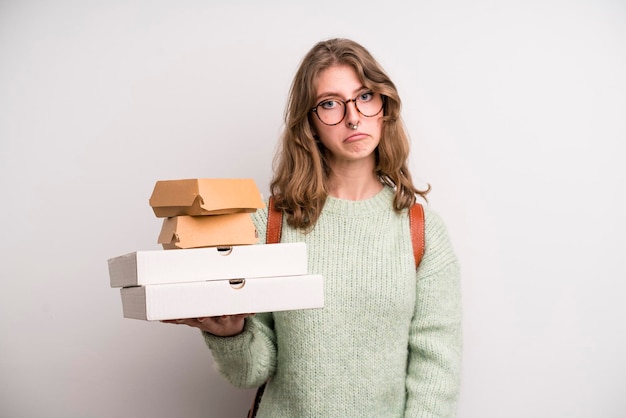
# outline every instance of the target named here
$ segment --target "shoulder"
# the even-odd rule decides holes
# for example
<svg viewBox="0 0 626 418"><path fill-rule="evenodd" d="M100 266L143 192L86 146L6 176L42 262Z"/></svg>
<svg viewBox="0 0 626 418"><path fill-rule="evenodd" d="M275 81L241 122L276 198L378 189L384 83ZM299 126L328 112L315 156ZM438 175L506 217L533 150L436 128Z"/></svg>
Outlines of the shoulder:
<svg viewBox="0 0 626 418"><path fill-rule="evenodd" d="M432 236L447 235L447 229L444 221L440 214L435 210L426 204L423 204L425 221L425 226L426 234Z"/></svg>
<svg viewBox="0 0 626 418"><path fill-rule="evenodd" d="M457 259L451 242L445 222L438 212L427 205L424 205L425 227L425 250L421 265L426 270L431 271L440 269L452 263L457 263Z"/></svg>
<svg viewBox="0 0 626 418"><path fill-rule="evenodd" d="M424 218L424 226L426 235L432 239L441 236L447 235L447 229L445 223L443 219L436 210L432 209L428 204L420 203L416 203L415 206L420 206L423 208Z"/></svg>

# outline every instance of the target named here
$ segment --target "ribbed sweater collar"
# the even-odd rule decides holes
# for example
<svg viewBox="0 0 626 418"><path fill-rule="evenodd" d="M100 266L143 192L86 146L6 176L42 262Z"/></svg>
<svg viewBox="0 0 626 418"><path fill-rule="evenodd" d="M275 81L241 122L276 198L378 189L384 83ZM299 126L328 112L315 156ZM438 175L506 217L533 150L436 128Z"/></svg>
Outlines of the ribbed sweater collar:
<svg viewBox="0 0 626 418"><path fill-rule="evenodd" d="M388 211L392 205L394 190L388 186L384 186L382 190L372 197L367 199L354 201L345 199L341 199L329 196L326 201L322 212L337 214L342 214L348 216L353 216L369 214L384 211Z"/></svg>

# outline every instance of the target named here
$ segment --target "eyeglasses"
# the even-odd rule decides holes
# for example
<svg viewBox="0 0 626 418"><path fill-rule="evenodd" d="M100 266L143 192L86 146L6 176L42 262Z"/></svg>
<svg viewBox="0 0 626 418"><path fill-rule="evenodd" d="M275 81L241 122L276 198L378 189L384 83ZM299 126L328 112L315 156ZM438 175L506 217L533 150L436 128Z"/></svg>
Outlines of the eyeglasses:
<svg viewBox="0 0 626 418"><path fill-rule="evenodd" d="M357 111L362 115L366 117L372 117L377 115L382 111L384 103L384 97L380 93L368 92L361 93L355 98L346 100L332 99L325 100L317 104L311 111L315 113L321 122L327 125L332 126L336 125L343 121L346 115L348 103L353 102Z"/></svg>

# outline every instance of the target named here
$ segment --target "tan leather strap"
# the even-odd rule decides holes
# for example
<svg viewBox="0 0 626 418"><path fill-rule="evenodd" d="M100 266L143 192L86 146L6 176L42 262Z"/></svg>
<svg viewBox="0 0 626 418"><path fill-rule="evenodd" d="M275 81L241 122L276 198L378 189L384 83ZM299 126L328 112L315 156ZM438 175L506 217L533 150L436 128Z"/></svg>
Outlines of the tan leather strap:
<svg viewBox="0 0 626 418"><path fill-rule="evenodd" d="M422 204L416 203L412 205L409 211L409 219L412 244L416 268L419 266L424 252L425 243L424 210Z"/></svg>
<svg viewBox="0 0 626 418"><path fill-rule="evenodd" d="M267 225L266 236L266 243L268 244L279 243L281 238L282 226L282 211L276 209L274 202L273 196L270 196L269 200L268 211Z"/></svg>
<svg viewBox="0 0 626 418"><path fill-rule="evenodd" d="M257 390L256 394L250 409L249 409L248 413L247 418L252 418L256 417L256 416L262 395L265 389L266 383L263 383Z"/></svg>
<svg viewBox="0 0 626 418"><path fill-rule="evenodd" d="M276 209L273 196L270 196L268 204L268 213L266 233L266 244L274 244L280 242L282 229L282 211ZM256 417L257 412L261 399L263 393L265 389L266 383L263 383L257 390L251 406L248 412L248 418L252 418Z"/></svg>

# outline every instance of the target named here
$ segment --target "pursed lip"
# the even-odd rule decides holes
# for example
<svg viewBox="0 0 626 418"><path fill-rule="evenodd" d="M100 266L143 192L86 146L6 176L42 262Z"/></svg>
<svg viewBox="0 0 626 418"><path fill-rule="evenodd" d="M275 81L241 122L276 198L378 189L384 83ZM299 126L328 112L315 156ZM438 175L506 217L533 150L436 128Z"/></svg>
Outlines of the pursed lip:
<svg viewBox="0 0 626 418"><path fill-rule="evenodd" d="M364 133L358 132L356 132L349 136L343 141L346 142L352 142L360 140L367 138L368 135Z"/></svg>

